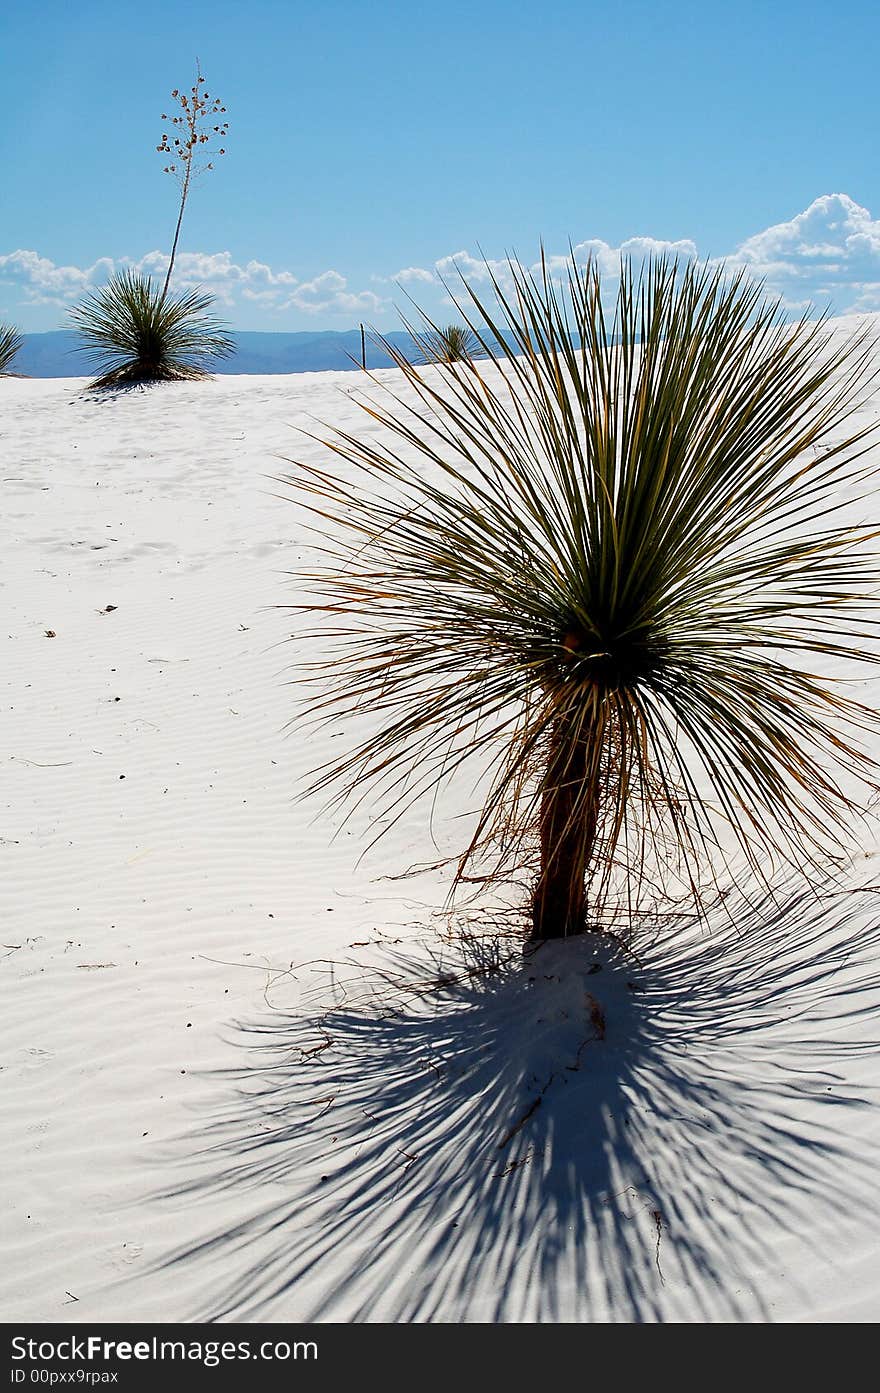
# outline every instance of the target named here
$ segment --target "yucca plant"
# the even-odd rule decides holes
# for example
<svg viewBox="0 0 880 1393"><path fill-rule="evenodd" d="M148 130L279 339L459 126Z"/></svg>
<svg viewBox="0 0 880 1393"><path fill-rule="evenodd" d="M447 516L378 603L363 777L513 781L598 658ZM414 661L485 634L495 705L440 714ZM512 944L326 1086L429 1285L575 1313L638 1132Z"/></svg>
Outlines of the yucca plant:
<svg viewBox="0 0 880 1393"><path fill-rule="evenodd" d="M487 846L524 864L537 852L531 909L532 935L544 939L600 928L618 905L636 904L640 887L673 870L698 897L705 866L746 865L767 879L780 861L802 867L846 846L854 815L877 785L864 734L878 731L878 714L841 681L876 661L878 563L852 503L878 468L867 455L874 427L851 419L873 380L873 345L861 334L841 340L822 319L791 321L744 273L662 259L622 268L615 301L606 311L598 270L572 261L562 279L510 265L511 291L494 281L492 303L466 287L467 323L485 356L479 372L437 376L419 371L387 344L402 373L399 390L367 405L373 434L331 433L321 441L339 463L301 463L286 480L317 520L328 560L305 577L312 590L303 607L338 641L331 660L301 674L318 685L303 718L324 721L374 712L369 732L341 757L315 771L311 790L334 788L339 801L373 792L392 818L470 762L482 770L484 797L459 873Z"/></svg>
<svg viewBox="0 0 880 1393"><path fill-rule="evenodd" d="M0 374L8 373L15 358L22 348L24 340L22 333L12 326L0 324Z"/></svg>
<svg viewBox="0 0 880 1393"><path fill-rule="evenodd" d="M410 330L418 346L424 363L446 363L469 362L480 353L480 344L476 334L466 325L452 324L442 327L426 321L426 327L421 333Z"/></svg>
<svg viewBox="0 0 880 1393"><path fill-rule="evenodd" d="M206 313L214 301L210 294L195 290L171 296L154 287L152 279L129 269L114 276L106 286L95 291L69 313L81 337L80 350L98 360L105 371L89 385L94 388L107 388L142 382L202 379L208 375L206 364L234 353L236 345L221 323Z"/></svg>
<svg viewBox="0 0 880 1393"><path fill-rule="evenodd" d="M168 264L160 292L154 288L152 279L133 270L123 271L68 312L83 341L80 347L105 369L89 386L95 390L136 383L205 378L210 361L233 354L236 346L222 323L208 314L216 297L199 289L172 297L169 290L180 238L183 217L195 180L214 167L208 156L224 156L229 123L222 119L227 109L217 97L211 98L196 59L196 80L187 93L175 88L171 95L177 115L162 114L163 130L157 151L170 161L162 169L179 183L180 193L177 219Z"/></svg>

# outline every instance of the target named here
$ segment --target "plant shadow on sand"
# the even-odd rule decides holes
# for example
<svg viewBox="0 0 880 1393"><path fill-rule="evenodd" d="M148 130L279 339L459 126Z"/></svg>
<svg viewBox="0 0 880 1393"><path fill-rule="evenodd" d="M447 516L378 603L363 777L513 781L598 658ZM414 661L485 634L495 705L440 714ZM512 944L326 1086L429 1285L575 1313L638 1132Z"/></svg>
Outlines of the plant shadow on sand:
<svg viewBox="0 0 880 1393"><path fill-rule="evenodd" d="M821 1244L823 1231L846 1232L875 1209L873 1167L866 1129L869 1098L858 1062L872 1050L864 1021L880 988L880 887L814 889L790 883L759 906L716 904L706 924L656 926L634 957L579 938L549 945L507 963L476 948L387 950L378 965L325 965L327 975L293 1012L275 1012L237 1030L247 1063L223 1075L224 1098L189 1141L190 1175L164 1190L216 1225L156 1265L165 1273L195 1264L203 1300L190 1319L395 1321L730 1320L771 1318L760 1274L781 1272L787 1242ZM222 1205L234 1220L220 1231L216 1213Z"/></svg>

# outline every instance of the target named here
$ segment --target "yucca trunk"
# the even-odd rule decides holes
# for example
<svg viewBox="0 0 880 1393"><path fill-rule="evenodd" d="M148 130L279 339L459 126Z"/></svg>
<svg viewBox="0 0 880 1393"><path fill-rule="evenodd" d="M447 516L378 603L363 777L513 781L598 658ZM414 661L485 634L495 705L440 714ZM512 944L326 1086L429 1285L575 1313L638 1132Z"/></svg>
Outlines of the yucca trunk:
<svg viewBox="0 0 880 1393"><path fill-rule="evenodd" d="M550 755L543 783L540 818L540 874L532 910L532 939L559 938L581 933L587 930L586 875L595 847L599 814L599 761L596 743L603 737L596 724L574 734L569 720L559 719L552 733Z"/></svg>

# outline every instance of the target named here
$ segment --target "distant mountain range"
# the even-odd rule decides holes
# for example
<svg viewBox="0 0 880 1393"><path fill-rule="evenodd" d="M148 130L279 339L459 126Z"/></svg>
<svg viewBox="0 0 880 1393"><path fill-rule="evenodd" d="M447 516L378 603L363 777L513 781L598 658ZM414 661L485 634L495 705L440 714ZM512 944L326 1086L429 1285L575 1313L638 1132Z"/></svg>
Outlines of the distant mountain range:
<svg viewBox="0 0 880 1393"><path fill-rule="evenodd" d="M238 332L233 335L237 348L235 356L217 364L212 370L219 374L283 374L335 370L355 370L360 366L361 346L360 330L339 332ZM14 362L14 371L28 376L48 378L90 375L89 358L76 348L78 340L76 334L67 330L24 335L24 345ZM367 338L367 367L374 368L393 366L392 359ZM391 332L385 337L411 359L416 356L412 341L406 332Z"/></svg>

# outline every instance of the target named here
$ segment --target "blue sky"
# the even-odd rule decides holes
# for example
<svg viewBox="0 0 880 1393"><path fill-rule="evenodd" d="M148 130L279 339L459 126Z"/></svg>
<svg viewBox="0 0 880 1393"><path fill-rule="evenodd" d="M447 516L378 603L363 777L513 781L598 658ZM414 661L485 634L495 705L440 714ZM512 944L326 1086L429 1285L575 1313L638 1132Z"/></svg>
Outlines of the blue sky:
<svg viewBox="0 0 880 1393"><path fill-rule="evenodd" d="M275 0L132 4L46 0L38 6L7 7L0 23L4 116L0 138L0 317L30 331L60 327L67 306L123 263L161 273L176 218L176 189L155 150L170 89L192 82L195 57L229 112L228 155L197 185L186 212L177 285L210 285L228 322L242 329L341 329L362 320L392 328L404 287L433 314L446 312L436 268L479 276L479 254L534 261L541 238L552 256L573 241L612 267L621 246L638 254L671 242L694 254L743 261L794 305L814 297L840 311L880 304L880 162L877 149L880 21L877 6L857 0L717 3L569 0L545 6L512 0L416 7L411 3Z"/></svg>

